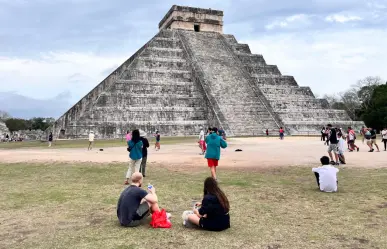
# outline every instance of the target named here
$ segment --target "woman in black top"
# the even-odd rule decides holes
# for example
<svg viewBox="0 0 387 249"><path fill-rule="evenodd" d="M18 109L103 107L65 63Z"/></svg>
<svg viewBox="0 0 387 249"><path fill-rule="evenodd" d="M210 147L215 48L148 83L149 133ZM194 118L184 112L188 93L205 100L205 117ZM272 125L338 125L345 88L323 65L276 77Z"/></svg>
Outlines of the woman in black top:
<svg viewBox="0 0 387 249"><path fill-rule="evenodd" d="M194 209L194 214L188 215L188 220L192 223L200 227L205 230L214 231L221 231L230 228L229 203L227 198L224 193L219 187L216 181L212 177L208 177L204 183L204 197L202 203L198 203L195 205L201 208L199 209Z"/></svg>

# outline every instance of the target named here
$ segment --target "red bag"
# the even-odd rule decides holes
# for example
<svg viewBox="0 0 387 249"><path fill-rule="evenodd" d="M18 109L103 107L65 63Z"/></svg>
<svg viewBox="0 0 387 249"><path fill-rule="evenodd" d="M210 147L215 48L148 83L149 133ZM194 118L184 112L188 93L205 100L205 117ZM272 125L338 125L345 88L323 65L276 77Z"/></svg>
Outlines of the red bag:
<svg viewBox="0 0 387 249"><path fill-rule="evenodd" d="M163 208L160 212L154 212L152 215L152 219L150 225L154 228L171 228L172 224L171 223L167 218L166 212Z"/></svg>

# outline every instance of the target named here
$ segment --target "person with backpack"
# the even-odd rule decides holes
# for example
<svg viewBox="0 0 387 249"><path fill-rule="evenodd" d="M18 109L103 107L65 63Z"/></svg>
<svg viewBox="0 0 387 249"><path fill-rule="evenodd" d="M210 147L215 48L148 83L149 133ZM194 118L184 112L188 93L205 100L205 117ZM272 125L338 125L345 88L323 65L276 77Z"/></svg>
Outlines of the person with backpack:
<svg viewBox="0 0 387 249"><path fill-rule="evenodd" d="M142 160L143 154L142 155L143 142L141 141L140 134L139 130L135 129L137 130L133 130L131 140L126 144L128 144L128 148L130 161L128 170L126 176L126 180L123 184L128 185L129 183L129 179L133 173L138 172L139 172Z"/></svg>
<svg viewBox="0 0 387 249"><path fill-rule="evenodd" d="M205 138L205 141L207 145L207 149L206 151L205 158L207 159L208 167L210 168L212 177L216 180L217 178L216 173L216 169L218 165L218 161L220 160L220 148L226 149L227 145L226 141L221 138L218 134L218 130L215 126L213 129L212 127L212 133Z"/></svg>

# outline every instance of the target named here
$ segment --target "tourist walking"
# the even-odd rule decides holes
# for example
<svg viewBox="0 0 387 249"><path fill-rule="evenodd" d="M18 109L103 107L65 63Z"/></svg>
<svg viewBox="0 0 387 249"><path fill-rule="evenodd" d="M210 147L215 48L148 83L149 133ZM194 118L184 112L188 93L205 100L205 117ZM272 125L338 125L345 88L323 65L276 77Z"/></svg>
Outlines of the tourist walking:
<svg viewBox="0 0 387 249"><path fill-rule="evenodd" d="M341 164L346 164L345 155L344 157L344 152L346 147L345 144L346 144L344 139L342 133L338 133L338 154L339 160Z"/></svg>
<svg viewBox="0 0 387 249"><path fill-rule="evenodd" d="M203 128L201 128L199 136L199 142L198 140L199 146L201 149L201 154L199 155L204 155L206 151L205 135Z"/></svg>
<svg viewBox="0 0 387 249"><path fill-rule="evenodd" d="M354 130L350 127L348 127L348 139L349 151L352 152L356 149L358 153L359 152L359 148L360 147L356 146L355 142L356 138L356 134Z"/></svg>
<svg viewBox="0 0 387 249"><path fill-rule="evenodd" d="M269 135L269 131L270 130L266 129L266 134L267 138Z"/></svg>
<svg viewBox="0 0 387 249"><path fill-rule="evenodd" d="M48 137L48 147L51 147L52 145L53 139L53 135L51 131Z"/></svg>
<svg viewBox="0 0 387 249"><path fill-rule="evenodd" d="M142 130L140 130L140 140L141 140L143 144L142 151L142 159L139 172L142 173L143 177L146 177L146 171L147 157L148 153L149 143L148 139L146 137L147 134Z"/></svg>
<svg viewBox="0 0 387 249"><path fill-rule="evenodd" d="M321 141L325 141L326 134L326 130L325 127L322 127L321 132Z"/></svg>
<svg viewBox="0 0 387 249"><path fill-rule="evenodd" d="M280 139L281 140L285 139L284 138L284 131L283 127L280 127L279 133Z"/></svg>
<svg viewBox="0 0 387 249"><path fill-rule="evenodd" d="M88 150L92 150L94 142L94 137L95 139L94 132L92 131L90 131L89 136L89 143Z"/></svg>
<svg viewBox="0 0 387 249"><path fill-rule="evenodd" d="M156 139L155 146L156 151L160 150L160 140L161 138L158 130L157 129L155 134L156 135L154 135Z"/></svg>
<svg viewBox="0 0 387 249"><path fill-rule="evenodd" d="M364 145L365 137L365 133L369 130L365 127L363 125L360 131L361 136L362 134L362 142Z"/></svg>
<svg viewBox="0 0 387 249"><path fill-rule="evenodd" d="M327 127L327 131L328 129L330 133L329 133L327 142L329 142L328 152L331 162L331 164L335 165L339 165L338 152L338 141L336 128L333 128L331 124L328 124ZM333 152L335 157L335 161L334 162L333 157L332 152Z"/></svg>
<svg viewBox="0 0 387 249"><path fill-rule="evenodd" d="M139 130L134 130L132 133L132 138L128 143L129 159L130 157L129 167L126 176L126 180L124 184L127 185L129 184L129 179L133 173L138 172L139 172L141 164L143 154L142 150L143 146L143 144L140 137L140 133Z"/></svg>
<svg viewBox="0 0 387 249"><path fill-rule="evenodd" d="M218 167L218 162L220 159L220 148L224 148L223 149L227 147L227 145L226 141L221 138L218 134L217 132L218 132L217 128L214 127L211 134L205 138L205 141L207 145L207 149L206 152L205 157L207 160L208 166L210 169L212 177L216 180L217 178L216 171L217 165Z"/></svg>
<svg viewBox="0 0 387 249"><path fill-rule="evenodd" d="M382 130L381 134L382 138L382 142L384 143L384 151L387 151L387 127L386 127Z"/></svg>
<svg viewBox="0 0 387 249"><path fill-rule="evenodd" d="M370 145L371 149L369 152L373 152L374 151L373 146L374 145L375 145L378 151L376 152L380 152L380 150L377 144L377 135L376 130L370 127L369 129L371 136L371 142L370 140L371 147Z"/></svg>
<svg viewBox="0 0 387 249"><path fill-rule="evenodd" d="M201 229L211 231L222 231L230 228L230 220L229 211L230 207L228 199L225 194L220 188L216 180L210 177L209 177L204 180L203 201L195 204L195 208L191 211L185 211L182 216L183 220L183 225L189 227L189 224L192 224Z"/></svg>

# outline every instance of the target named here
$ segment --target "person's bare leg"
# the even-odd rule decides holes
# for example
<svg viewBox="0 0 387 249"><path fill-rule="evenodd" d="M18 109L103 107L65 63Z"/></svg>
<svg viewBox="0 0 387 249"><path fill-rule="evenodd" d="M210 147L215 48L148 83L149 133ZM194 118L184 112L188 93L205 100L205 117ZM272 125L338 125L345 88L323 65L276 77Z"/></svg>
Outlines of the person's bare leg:
<svg viewBox="0 0 387 249"><path fill-rule="evenodd" d="M198 226L199 226L200 218L195 214L191 214L189 215L188 216L188 221Z"/></svg>
<svg viewBox="0 0 387 249"><path fill-rule="evenodd" d="M150 204L152 203L147 202L148 205L151 213L158 212L160 211L160 209L158 205L158 203ZM144 199L142 199L141 202L141 204L147 201Z"/></svg>
<svg viewBox="0 0 387 249"><path fill-rule="evenodd" d="M328 152L329 156L331 161L333 161L333 159L332 152Z"/></svg>
<svg viewBox="0 0 387 249"><path fill-rule="evenodd" d="M216 176L216 167L212 167L210 168L211 172L212 178L216 180L217 179Z"/></svg>
<svg viewBox="0 0 387 249"><path fill-rule="evenodd" d="M380 151L380 150L377 144L375 143L374 143L378 151L379 153Z"/></svg>
<svg viewBox="0 0 387 249"><path fill-rule="evenodd" d="M338 163L339 162L339 158L337 153L334 153L336 161L334 162Z"/></svg>

